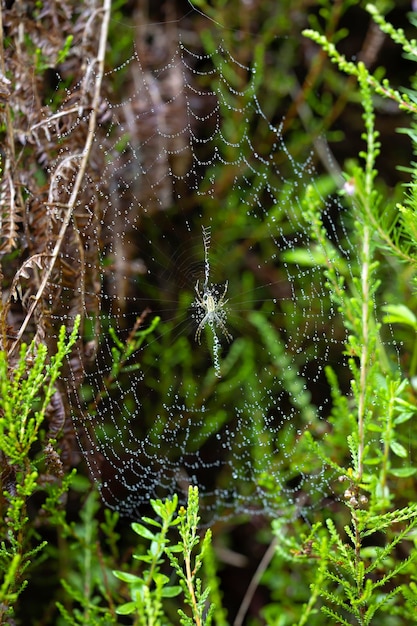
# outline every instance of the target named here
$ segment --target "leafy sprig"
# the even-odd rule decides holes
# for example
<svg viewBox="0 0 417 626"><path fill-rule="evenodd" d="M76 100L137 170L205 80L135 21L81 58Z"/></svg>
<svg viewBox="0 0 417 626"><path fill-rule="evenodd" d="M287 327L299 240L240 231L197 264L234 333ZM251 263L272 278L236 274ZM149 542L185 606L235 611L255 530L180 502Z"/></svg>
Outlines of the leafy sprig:
<svg viewBox="0 0 417 626"><path fill-rule="evenodd" d="M5 576L0 591L0 623L3 616L13 614L15 601L27 584L27 569L47 545L46 541L32 543L36 533L30 523L27 507L28 500L43 487L39 467L43 457L35 449L42 442L45 417L65 358L71 351L77 339L80 320L77 316L71 334L67 338L64 326L60 330L55 353L49 358L46 346L42 344L22 344L17 362L12 368L6 350L0 352L0 444L2 468L3 508L0 525L2 540L0 544L0 570ZM47 507L58 508L62 491L58 477L48 488ZM50 450L54 451L55 441L49 440ZM65 480L65 490L70 482Z"/></svg>
<svg viewBox="0 0 417 626"><path fill-rule="evenodd" d="M132 528L136 534L151 543L145 554L135 554L134 558L146 566L139 575L124 571L117 570L113 572L116 577L127 584L131 600L118 607L117 613L122 615L135 614L135 624L146 626L167 624L168 617L165 611L164 600L182 594L185 605L190 608L190 616L182 609L178 610L181 624L188 626L208 626L211 622L212 607L208 604L209 588L203 589L202 582L197 576L211 540L211 532L207 530L199 551L195 552L201 540L198 533L199 515L198 488L190 486L188 494L188 504L186 508L181 507L177 513L178 499L176 495L163 501L157 499L151 501L152 509L160 520L148 517L141 518L144 523L133 523ZM179 584L172 584L170 577L163 572L168 560L178 577ZM170 539L169 534L173 529L177 529L180 539L176 542Z"/></svg>

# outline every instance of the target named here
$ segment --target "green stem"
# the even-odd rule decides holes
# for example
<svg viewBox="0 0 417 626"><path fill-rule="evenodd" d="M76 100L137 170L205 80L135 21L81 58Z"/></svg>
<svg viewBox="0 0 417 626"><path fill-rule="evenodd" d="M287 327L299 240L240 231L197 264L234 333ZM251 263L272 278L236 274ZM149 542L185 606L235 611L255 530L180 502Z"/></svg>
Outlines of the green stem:
<svg viewBox="0 0 417 626"><path fill-rule="evenodd" d="M358 482L361 481L363 473L363 458L365 442L365 420L368 370L369 360L369 335L370 295L369 291L371 247L370 242L370 228L365 225L363 233L362 262L361 279L362 315L361 313L362 347L360 357L360 376L359 387L358 412Z"/></svg>
<svg viewBox="0 0 417 626"><path fill-rule="evenodd" d="M202 626L202 625L198 611L198 608L194 590L193 581L193 573L191 569L191 552L187 551L185 555L186 577L187 581L187 585L191 600L192 604L192 610L194 615L196 626Z"/></svg>

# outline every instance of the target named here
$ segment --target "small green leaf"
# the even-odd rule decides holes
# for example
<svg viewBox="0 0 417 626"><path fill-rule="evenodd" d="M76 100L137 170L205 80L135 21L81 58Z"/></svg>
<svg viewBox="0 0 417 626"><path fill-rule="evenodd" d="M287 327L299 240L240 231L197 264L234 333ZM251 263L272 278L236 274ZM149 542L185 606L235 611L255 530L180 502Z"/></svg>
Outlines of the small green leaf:
<svg viewBox="0 0 417 626"><path fill-rule="evenodd" d="M152 563L153 561L154 560L152 555L147 554L143 555L139 554L132 554L133 558L142 562L147 563Z"/></svg>
<svg viewBox="0 0 417 626"><path fill-rule="evenodd" d="M409 420L413 417L414 414L411 412L403 412L405 413L401 413L398 417L394 419L394 423L398 425L399 424L403 423Z"/></svg>
<svg viewBox="0 0 417 626"><path fill-rule="evenodd" d="M131 526L134 532L140 536L146 539L148 539L152 541L156 539L156 537L154 533L150 530L141 524L134 522L133 522Z"/></svg>
<svg viewBox="0 0 417 626"><path fill-rule="evenodd" d="M144 516L142 517L142 521L146 522L147 524L155 526L159 528L161 528L161 523L155 519Z"/></svg>
<svg viewBox="0 0 417 626"><path fill-rule="evenodd" d="M162 551L160 543L158 540L153 540L148 550L149 555L152 555L152 557L156 557L160 556Z"/></svg>
<svg viewBox="0 0 417 626"><path fill-rule="evenodd" d="M166 509L163 502L161 500L157 499L158 500L151 500L150 502L153 509L157 515L163 519Z"/></svg>
<svg viewBox="0 0 417 626"><path fill-rule="evenodd" d="M381 457L366 457L368 458L364 459L364 463L367 465L378 465L381 461Z"/></svg>
<svg viewBox="0 0 417 626"><path fill-rule="evenodd" d="M120 615L127 615L132 613L136 611L136 606L134 602L128 602L116 608L116 613Z"/></svg>
<svg viewBox="0 0 417 626"><path fill-rule="evenodd" d="M183 546L180 544L178 544L174 546L170 546L167 550L169 553L173 552L178 553L183 552Z"/></svg>
<svg viewBox="0 0 417 626"><path fill-rule="evenodd" d="M367 427L369 431L375 432L379 432L379 433L383 431L383 428L377 424L373 423L369 423Z"/></svg>
<svg viewBox="0 0 417 626"><path fill-rule="evenodd" d="M143 579L135 575L126 572L115 570L112 571L113 575L124 582L140 584L144 584L144 583Z"/></svg>
<svg viewBox="0 0 417 626"><path fill-rule="evenodd" d="M407 450L402 445L395 441L390 442L390 448L395 455L402 458L406 458L408 455Z"/></svg>
<svg viewBox="0 0 417 626"><path fill-rule="evenodd" d="M281 256L282 260L288 263L300 265L300 266L313 267L319 266L326 267L327 265L327 259L322 249L317 246L308 249L304 248L299 248L290 250L283 252Z"/></svg>
<svg viewBox="0 0 417 626"><path fill-rule="evenodd" d="M394 476L402 478L406 478L416 474L417 470L417 468L410 467L407 467L403 468L391 468L390 470L390 474L394 475Z"/></svg>
<svg viewBox="0 0 417 626"><path fill-rule="evenodd" d="M417 330L417 319L415 315L409 308L402 304L396 305L387 305L381 308L386 314L383 319L383 323L401 323L410 326L416 330Z"/></svg>
<svg viewBox="0 0 417 626"><path fill-rule="evenodd" d="M162 597L166 597L166 598L170 597L174 597L180 594L182 590L180 586L168 586L163 588L161 593Z"/></svg>
<svg viewBox="0 0 417 626"><path fill-rule="evenodd" d="M161 587L165 585L169 582L169 578L165 575L161 573L156 572L153 577L155 584L160 585Z"/></svg>

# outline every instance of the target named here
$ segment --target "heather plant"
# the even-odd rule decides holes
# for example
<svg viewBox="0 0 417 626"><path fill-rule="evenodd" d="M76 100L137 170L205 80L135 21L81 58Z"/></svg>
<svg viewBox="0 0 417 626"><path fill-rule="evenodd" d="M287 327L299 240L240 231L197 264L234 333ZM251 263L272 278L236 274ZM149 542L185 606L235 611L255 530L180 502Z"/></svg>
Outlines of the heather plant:
<svg viewBox="0 0 417 626"><path fill-rule="evenodd" d="M377 172L385 148L378 134L375 96L390 99L415 120L415 88L400 90L360 63L348 61L336 48L347 33L340 22L356 2L320 2L305 37L320 44L302 86L290 68L297 60L293 41L274 37L302 15L306 2L284 3L282 12L257 2L251 19L263 25L254 47L250 19L241 31L235 4L200 2L196 22L168 14L162 33L156 8L138 9L135 49L130 61L105 73L106 38L111 34L110 66L126 54L128 28L117 45L117 26L128 18L118 2L109 25L110 3L59 8L47 2L22 15L16 3L3 13L1 86L4 149L1 247L3 295L0 414L2 501L0 612L3 624L30 618L57 624L226 624L234 618L222 607L221 574L225 525L256 518L269 545L233 623L267 624L403 624L415 621L416 592L415 415L416 328L414 278L417 237L415 164L406 169L411 183L392 194ZM363 107L363 147L357 160L351 152L343 176L330 157L329 145L319 132L329 129L346 104L348 94ZM49 600L36 618L28 583L50 567L54 571ZM414 61L416 44L371 6L367 9L379 27ZM96 494L72 468L80 446L100 496L114 511L100 505ZM299 165L292 155L312 142L319 156L315 164L328 173L318 175L310 159ZM251 599L262 586L271 596L256 616L246 617ZM274 102L292 97L290 113L278 130L269 120L282 118ZM125 96L121 104L112 99L111 75ZM208 25L228 25L221 45ZM338 72L325 64L327 56L349 77L349 91ZM118 513L137 519L129 530ZM367 43L361 52L366 61L374 48ZM406 132L414 145L417 138L413 125ZM182 27L180 48L171 44ZM278 51L282 70L270 58ZM185 48L198 39L198 51ZM201 518L213 528L201 531Z"/></svg>
<svg viewBox="0 0 417 626"><path fill-rule="evenodd" d="M343 260L329 238L321 216L321 200L312 187L308 190L304 205L305 215L323 254L322 262L330 296L342 313L347 331L346 354L351 376L351 392L347 397L342 393L336 374L329 365L327 372L333 400L333 408L329 419L332 429L320 443L309 435L308 442L334 471L343 489L340 498L345 500L346 516L338 505L336 515L330 515L309 530L295 526L302 540L298 541L282 520L272 522L277 536L276 548L282 559L295 563L305 562L313 566L314 576L308 576L311 590L295 623L323 623L317 609L333 624L400 624L414 622L413 569L416 556L415 545L416 507L409 479L416 474L412 428L416 413L413 378L406 378L392 351L383 339L387 325L402 325L412 329L414 316L405 304L394 300L395 287L384 274L384 263L390 261L399 273L407 265L411 272L415 271L416 228L415 179L414 165L408 169L412 177L401 202L389 204L378 189L376 161L381 149L375 125L373 92L395 100L401 107L414 115L414 96L411 90L400 91L392 88L387 79L381 81L361 63L348 62L327 39L316 31L309 30L304 34L321 45L341 70L356 77L363 107L365 149L360 154L360 161L353 165L346 176L344 191L351 218L350 242L360 252L350 275L337 275L334 270ZM404 54L415 55L414 42L409 42L402 31L389 24L372 5L367 8L382 29L403 46ZM271 605L268 609L269 623L275 623L279 609ZM340 446L340 435L347 432L348 455ZM414 357L410 356L409 375L414 376ZM399 544L403 544L403 556L398 558ZM413 130L407 131L414 142Z"/></svg>
<svg viewBox="0 0 417 626"><path fill-rule="evenodd" d="M163 606L164 598L172 598L181 594L182 601L189 610L189 615L181 608L177 609L178 615L171 624L178 620L185 626L200 626L212 624L213 607L209 601L210 587L203 588L199 572L211 543L211 531L207 530L201 540L198 527L200 519L199 514L198 487L190 487L188 491L188 503L186 508L182 507L177 511L178 501L177 495L164 501L155 500L150 503L157 518L142 518L147 525L133 523L132 528L141 538L151 542L146 554L137 554L133 557L146 565L140 576L121 571L114 571L115 576L128 584L132 600L116 609L119 614L135 614L136 618L135 623L142 625L168 623ZM169 563L177 577L176 584L172 584L171 578L161 571L165 559ZM177 543L174 539L169 540L168 533L173 527L179 535Z"/></svg>
<svg viewBox="0 0 417 626"><path fill-rule="evenodd" d="M45 432L44 427L45 418L55 392L55 386L65 358L70 352L78 336L79 319L77 318L72 334L66 338L65 327L61 328L55 354L48 358L46 345L32 343L28 346L22 343L18 358L11 363L10 358L5 350L0 351L0 446L2 462L2 498L0 564L3 577L0 594L0 617L2 624L12 618L17 600L27 584L30 569L38 563L47 545L46 541L40 541L29 515L28 504L38 492L46 493L45 510L62 507L62 499L68 490L72 474L65 475L56 438Z"/></svg>
<svg viewBox="0 0 417 626"><path fill-rule="evenodd" d="M384 264L389 260L400 271L407 265L412 271L415 264L416 233L414 169L410 168L412 179L400 203L389 205L378 190L376 162L381 146L375 126L375 116L372 90L396 100L407 110L413 112L413 95L409 90L405 96L385 82L381 83L361 64L348 64L323 37L308 30L307 35L320 43L338 63L341 69L355 75L363 107L365 147L358 162L350 167L342 194L350 216L349 247L358 253L347 262L340 249L336 248L323 221L321 196L314 185L308 186L303 203L303 215L317 245L314 261L321 265L329 296L341 312L347 333L345 352L350 375L350 391L342 391L337 372L329 365L326 372L332 396L332 409L328 419L331 428L320 441L312 432L305 433L301 450L313 449L332 474L334 506L319 514L310 514L317 520L310 529L300 520L290 524L283 518L272 521L276 539L272 544L276 556L264 573L264 579L277 593L276 601L263 611L268 624L323 624L323 615L329 624L409 623L414 620L415 603L413 578L417 511L410 482L417 471L412 458L415 453L410 431L416 413L413 388L414 358L412 348L409 366L410 378L406 378L398 364L398 350L395 340L386 340L399 324L415 332L414 313L404 304L393 301L392 285L387 285ZM413 47L371 7L380 25L410 52ZM285 562L292 564L292 573L284 575ZM291 599L284 600L284 589L289 586ZM234 623L244 623L242 613ZM300 248L298 259L305 258ZM276 488L271 478L270 489ZM294 608L304 598L299 609Z"/></svg>

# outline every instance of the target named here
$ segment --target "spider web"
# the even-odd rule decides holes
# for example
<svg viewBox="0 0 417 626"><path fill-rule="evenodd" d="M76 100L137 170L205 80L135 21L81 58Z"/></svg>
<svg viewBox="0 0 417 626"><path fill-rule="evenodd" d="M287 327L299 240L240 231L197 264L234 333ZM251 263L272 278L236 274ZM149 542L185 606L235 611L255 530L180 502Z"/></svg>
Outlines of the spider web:
<svg viewBox="0 0 417 626"><path fill-rule="evenodd" d="M84 282L84 301L99 301L93 313L85 305L83 337L71 362L68 382L72 415L84 457L105 503L127 517L138 518L149 500L179 492L185 498L188 484L198 484L205 515L210 519L244 512L293 515L306 511L328 493L328 480L321 462L300 445L306 428L324 436L330 404L324 366L340 361L345 335L325 285L324 268L302 211L306 187L316 180L313 154L294 160L286 147L280 125L273 124L264 113L258 97L260 81L256 64L243 63L221 40L207 44L205 51L181 36L168 44L158 59L137 43L135 53L122 65L106 77L123 99L108 95L95 139L94 154L105 163L100 177L86 179L85 189L93 190L100 209L90 209L73 223L84 249L98 248L101 258L94 277ZM334 246L346 260L352 252L338 201L333 196L324 202L323 218ZM201 327L201 342L195 333L207 310L196 305L196 284L201 295L210 287L216 307L225 289L222 323L232 338L231 342L211 319ZM124 343L137 346L132 354L124 352ZM79 262L67 250L67 265ZM73 313L63 308L56 321Z"/></svg>

